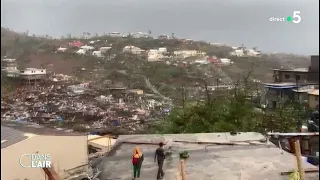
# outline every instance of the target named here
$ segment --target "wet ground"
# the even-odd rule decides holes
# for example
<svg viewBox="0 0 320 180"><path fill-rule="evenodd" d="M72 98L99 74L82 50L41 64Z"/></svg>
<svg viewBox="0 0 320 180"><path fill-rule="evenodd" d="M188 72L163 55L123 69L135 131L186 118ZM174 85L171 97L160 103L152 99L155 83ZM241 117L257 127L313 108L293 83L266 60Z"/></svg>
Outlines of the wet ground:
<svg viewBox="0 0 320 180"><path fill-rule="evenodd" d="M99 167L104 169L99 179L102 180L114 180L118 179L125 180L132 180L132 172L131 155L133 147L132 145L122 145L119 149L114 156L108 157L105 158ZM140 180L149 180L156 179L158 165L154 161L154 152L157 146L149 145L142 145L141 148L144 153L144 160L141 171L141 175ZM170 180L174 179L178 172L179 162L179 158L177 153L171 157L168 157L165 162L163 168L166 174L163 180Z"/></svg>

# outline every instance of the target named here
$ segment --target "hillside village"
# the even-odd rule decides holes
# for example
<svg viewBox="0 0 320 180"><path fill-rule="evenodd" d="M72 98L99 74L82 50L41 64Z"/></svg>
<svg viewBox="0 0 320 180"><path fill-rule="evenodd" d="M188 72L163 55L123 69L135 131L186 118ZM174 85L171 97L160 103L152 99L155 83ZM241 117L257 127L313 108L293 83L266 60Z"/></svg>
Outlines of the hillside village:
<svg viewBox="0 0 320 180"><path fill-rule="evenodd" d="M242 45L237 46L178 38L175 34L152 37L151 31L124 34L117 32L107 33L100 36L87 33L77 38L70 35L57 40L48 36L38 37L29 33L19 34L8 29L2 28L1 59L2 72L1 77L1 130L2 152L9 157L19 156L20 150L35 151L35 143L40 142L45 146L38 147L37 151L50 152L55 159L55 167L48 172L57 179L94 179L94 175L100 179L131 179L131 172L126 163L134 146L140 145L146 157L143 171L145 175L142 179L150 179L156 174L152 159L153 151L159 142L164 142L166 151L174 151L165 167L167 174L164 179L208 179L224 175L225 179L245 178L250 179L286 179L295 167L295 161L290 153L295 153L298 146L304 159L303 164L306 178L314 179L319 178L318 172L319 142L319 123L317 111L319 107L319 56L301 57L290 55L280 57L275 54L266 54L254 48L250 49ZM6 173L1 179L27 178L32 179L48 176L38 169L28 172L11 163L3 169L14 169L20 173L12 174ZM178 154L183 151L189 151L191 158L181 162ZM302 144L295 146L297 138ZM224 168L217 164L210 161L218 161ZM72 164L69 158L72 153Z"/></svg>

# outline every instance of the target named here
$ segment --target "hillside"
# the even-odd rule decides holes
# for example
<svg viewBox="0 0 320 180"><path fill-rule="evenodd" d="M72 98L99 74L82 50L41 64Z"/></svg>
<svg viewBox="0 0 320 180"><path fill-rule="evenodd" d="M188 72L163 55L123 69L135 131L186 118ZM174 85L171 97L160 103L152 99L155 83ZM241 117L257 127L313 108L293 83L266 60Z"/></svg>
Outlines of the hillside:
<svg viewBox="0 0 320 180"><path fill-rule="evenodd" d="M310 64L310 57L305 56L285 55L271 54L273 55L266 55L261 57L255 58L237 57L233 57L232 60L235 64L235 66L226 66L221 68L234 79L238 76L238 73L240 73L249 68L253 68L254 70L252 74L255 79L258 79L262 81L271 81L273 77L273 75L270 69L283 67L284 68L304 67L308 67Z"/></svg>
<svg viewBox="0 0 320 180"><path fill-rule="evenodd" d="M60 39L53 39L49 36L45 37L38 37L27 33L20 34L5 28L1 28L1 57L5 56L17 59L19 68L28 67L40 68L52 64L53 71L58 74L74 75L83 79L105 81L107 80L118 81L128 87L137 88L145 85L140 78L148 78L153 85L167 93L173 89L181 88L182 86L195 87L199 84L198 79L201 78L214 82L213 78L219 73L216 68L206 68L193 65L186 67L179 61L168 64L161 62L148 62L145 56L123 53L122 50L126 45L135 46L145 50L156 49L162 47L166 47L170 55L177 50L193 50L202 51L209 55L213 55L222 58L227 57L233 48L226 46L219 46L197 41L187 42L181 39L164 39L121 37L99 36L74 38L76 37L71 37ZM231 66L218 67L233 80L239 79L239 74L247 72L249 69L253 69L253 78L263 81L267 81L271 80L272 76L269 71L271 68L288 67L308 67L310 58L291 55L274 54L276 55L265 55L261 57L229 57L235 63ZM77 48L68 46L68 43L76 40L88 44L92 41L96 42L92 46L96 49L105 46L113 47L104 58L98 58L91 55L79 55L74 53ZM55 53L59 47L68 47L68 51L63 53ZM84 68L86 71L79 71Z"/></svg>

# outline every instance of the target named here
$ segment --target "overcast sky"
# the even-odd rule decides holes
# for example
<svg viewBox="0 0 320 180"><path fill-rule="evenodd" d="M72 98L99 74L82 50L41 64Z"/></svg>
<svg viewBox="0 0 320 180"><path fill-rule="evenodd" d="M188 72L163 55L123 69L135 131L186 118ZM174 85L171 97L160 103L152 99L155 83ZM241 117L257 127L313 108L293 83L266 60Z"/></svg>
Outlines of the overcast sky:
<svg viewBox="0 0 320 180"><path fill-rule="evenodd" d="M146 32L151 29L153 35L168 34L175 33L177 37L181 37L235 45L245 44L248 47L258 46L259 49L266 52L284 52L307 55L314 54L319 54L319 0L1 0L1 26L8 27L20 32L28 30L32 33L59 37L68 33L79 35L86 31L93 33L100 33L116 31L119 32L132 32L139 31ZM269 22L269 17L285 17L293 14L294 10L301 11L302 20L300 24L296 24L283 22Z"/></svg>

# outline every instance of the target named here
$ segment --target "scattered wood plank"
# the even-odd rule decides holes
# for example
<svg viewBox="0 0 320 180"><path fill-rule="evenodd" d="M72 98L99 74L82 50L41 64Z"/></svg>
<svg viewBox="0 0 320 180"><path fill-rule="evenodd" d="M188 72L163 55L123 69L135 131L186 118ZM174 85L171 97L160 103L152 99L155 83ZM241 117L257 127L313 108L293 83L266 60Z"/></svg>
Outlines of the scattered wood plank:
<svg viewBox="0 0 320 180"><path fill-rule="evenodd" d="M305 180L305 172L302 165L303 161L302 160L301 153L300 144L299 140L296 140L295 145L295 154L297 162L298 169L300 178L300 180Z"/></svg>

